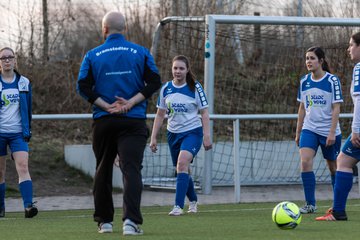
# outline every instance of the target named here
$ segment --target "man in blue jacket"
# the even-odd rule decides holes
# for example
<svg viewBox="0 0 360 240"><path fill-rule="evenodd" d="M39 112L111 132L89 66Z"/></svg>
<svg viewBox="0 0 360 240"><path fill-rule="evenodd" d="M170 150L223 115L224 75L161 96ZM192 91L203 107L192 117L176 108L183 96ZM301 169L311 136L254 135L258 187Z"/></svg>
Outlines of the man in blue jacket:
<svg viewBox="0 0 360 240"><path fill-rule="evenodd" d="M139 235L144 233L138 226L144 222L140 210L141 195L143 186L141 171L144 151L149 133L146 123L146 117L147 99L161 87L161 80L153 58L146 48L128 41L123 36L125 29L125 18L121 13L113 11L105 15L102 22L102 32L105 40L103 44L87 52L83 60L80 70L77 83L77 91L85 99L93 105L93 149L96 159L96 171L93 191L95 207L94 219L98 224L99 233L105 233L112 232L112 224L114 213L112 194L112 176L114 159L119 155L119 163L123 176L124 187L123 192L123 235Z"/></svg>

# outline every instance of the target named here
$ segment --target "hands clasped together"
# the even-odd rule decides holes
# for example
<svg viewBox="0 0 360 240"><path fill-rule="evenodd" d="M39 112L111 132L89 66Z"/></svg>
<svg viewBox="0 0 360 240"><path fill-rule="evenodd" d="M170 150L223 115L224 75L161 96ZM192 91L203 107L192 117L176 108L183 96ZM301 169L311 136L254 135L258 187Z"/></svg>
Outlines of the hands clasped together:
<svg viewBox="0 0 360 240"><path fill-rule="evenodd" d="M114 114L121 114L126 113L132 108L134 104L129 100L127 100L121 97L115 96L117 100L114 103L110 104L109 108L107 110L109 113Z"/></svg>

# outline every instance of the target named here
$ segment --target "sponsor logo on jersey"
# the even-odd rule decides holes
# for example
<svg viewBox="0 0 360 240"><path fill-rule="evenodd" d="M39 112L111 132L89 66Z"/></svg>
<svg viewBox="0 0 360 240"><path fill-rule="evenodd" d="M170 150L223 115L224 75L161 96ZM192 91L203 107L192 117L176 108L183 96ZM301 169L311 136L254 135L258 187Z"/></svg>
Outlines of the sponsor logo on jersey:
<svg viewBox="0 0 360 240"><path fill-rule="evenodd" d="M110 72L105 73L105 75L119 75L130 74L133 72L130 70L128 71L124 71Z"/></svg>
<svg viewBox="0 0 360 240"><path fill-rule="evenodd" d="M3 94L2 99L3 102L5 102L1 105L7 106L12 103L15 104L19 102L19 94Z"/></svg>
<svg viewBox="0 0 360 240"><path fill-rule="evenodd" d="M6 102L4 100L0 100L0 107L5 106Z"/></svg>
<svg viewBox="0 0 360 240"><path fill-rule="evenodd" d="M168 115L171 116L175 114L183 114L188 112L188 109L186 108L186 104L182 103L174 103L168 102Z"/></svg>
<svg viewBox="0 0 360 240"><path fill-rule="evenodd" d="M306 106L305 107L307 108L312 106L313 104L313 103L311 99L310 95L306 95L305 99L306 97L305 101L306 99L305 104Z"/></svg>
<svg viewBox="0 0 360 240"><path fill-rule="evenodd" d="M326 105L327 102L324 96L325 95L312 95L308 94L310 95L306 95L306 108L311 107L321 107L325 105Z"/></svg>

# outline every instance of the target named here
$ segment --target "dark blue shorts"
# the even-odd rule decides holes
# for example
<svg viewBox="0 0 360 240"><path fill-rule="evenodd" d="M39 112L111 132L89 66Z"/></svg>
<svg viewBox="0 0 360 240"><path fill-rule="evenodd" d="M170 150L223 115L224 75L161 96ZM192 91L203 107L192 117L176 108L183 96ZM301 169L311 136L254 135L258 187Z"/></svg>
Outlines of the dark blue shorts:
<svg viewBox="0 0 360 240"><path fill-rule="evenodd" d="M193 153L192 154L194 158L200 149L203 141L203 132L202 127L200 127L195 129L181 133L175 133L167 132L168 142L172 159L174 167L175 165L176 167L177 163L178 156L181 150L185 150L191 153Z"/></svg>
<svg viewBox="0 0 360 240"><path fill-rule="evenodd" d="M13 152L23 151L28 152L29 150L28 144L24 139L22 133L0 133L0 156L6 156L7 154L7 146L9 146L12 153Z"/></svg>
<svg viewBox="0 0 360 240"><path fill-rule="evenodd" d="M299 146L300 148L304 148L305 147L313 149L316 153L318 149L319 145L320 146L323 154L323 157L328 160L336 160L337 157L340 151L341 145L341 141L342 137L341 134L337 136L336 137L335 142L333 145L326 147L326 141L327 137L322 136L311 131L305 129L301 131Z"/></svg>
<svg viewBox="0 0 360 240"><path fill-rule="evenodd" d="M360 161L360 148L354 147L351 142L350 140L352 135L350 134L348 138L346 140L343 147L342 148L342 152L347 155L354 158L359 161Z"/></svg>

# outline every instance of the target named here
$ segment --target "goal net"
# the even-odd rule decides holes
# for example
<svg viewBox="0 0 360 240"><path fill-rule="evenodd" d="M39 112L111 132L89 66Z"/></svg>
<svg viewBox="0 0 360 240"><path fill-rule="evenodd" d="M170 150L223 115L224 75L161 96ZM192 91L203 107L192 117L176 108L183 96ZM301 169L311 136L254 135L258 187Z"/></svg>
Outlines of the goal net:
<svg viewBox="0 0 360 240"><path fill-rule="evenodd" d="M298 148L295 143L296 116L280 119L275 118L271 119L267 118L267 114L296 114L299 106L296 100L300 77L307 73L305 65L305 51L311 46L320 46L325 50L326 58L333 73L341 79L344 102L341 106L341 113L352 113L352 103L349 92L353 66L347 53L349 37L360 28L356 26L345 26L340 18L338 25L321 25L317 23L306 25L270 23L264 24L216 24L214 58L214 81L213 96L207 96L213 98L213 113L220 116L213 121L213 143L211 180L213 185L234 185L233 132L233 121L221 116L251 114L261 115L260 118L240 120L240 147L239 151L240 179L242 185L264 184L288 184L301 182ZM200 82L204 84L204 69L206 53L205 42L208 33L205 26L205 17L174 17L159 24L158 34L154 37L153 50L154 56L164 82L172 79L171 70L171 61L174 56L180 54L187 55L190 59L193 71ZM164 124L159 152L153 155L148 149L145 155L143 174L145 185L173 186L175 169L172 164L165 136L166 129ZM330 182L330 176L319 148L313 167L318 182ZM204 172L204 155L200 153L192 165L192 176L197 184L201 185ZM340 118L343 139L349 134L351 118ZM153 100L152 107L156 106L156 95Z"/></svg>

